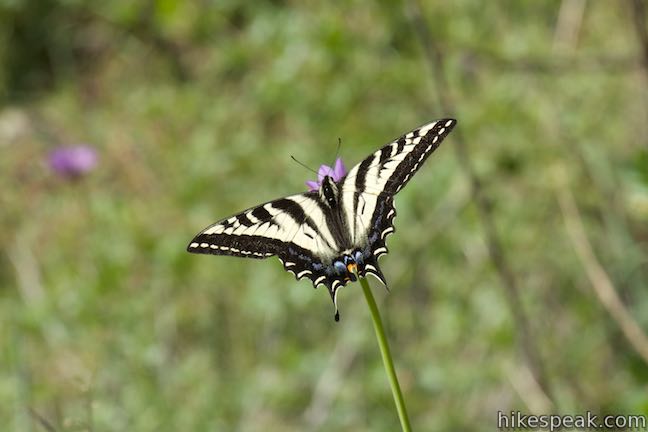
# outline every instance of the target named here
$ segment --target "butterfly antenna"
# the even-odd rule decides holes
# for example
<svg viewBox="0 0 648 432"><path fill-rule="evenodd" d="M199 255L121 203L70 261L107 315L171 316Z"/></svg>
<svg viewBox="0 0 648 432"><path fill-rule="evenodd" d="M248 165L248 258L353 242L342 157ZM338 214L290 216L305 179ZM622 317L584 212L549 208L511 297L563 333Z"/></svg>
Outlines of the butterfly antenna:
<svg viewBox="0 0 648 432"><path fill-rule="evenodd" d="M332 170L335 166L335 163L339 155L340 150L342 143L342 141L340 137L338 137L338 144L336 149L335 156L332 162L329 166L330 166Z"/></svg>
<svg viewBox="0 0 648 432"><path fill-rule="evenodd" d="M290 158L301 166L317 175L318 173L314 170L303 163L297 159L292 155L291 154Z"/></svg>

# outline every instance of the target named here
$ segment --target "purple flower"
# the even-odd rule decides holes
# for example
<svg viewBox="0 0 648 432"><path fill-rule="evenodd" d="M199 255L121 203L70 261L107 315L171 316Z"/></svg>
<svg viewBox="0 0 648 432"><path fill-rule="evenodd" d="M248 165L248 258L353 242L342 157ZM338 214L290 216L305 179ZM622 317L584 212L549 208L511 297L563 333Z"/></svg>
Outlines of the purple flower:
<svg viewBox="0 0 648 432"><path fill-rule="evenodd" d="M68 178L78 178L92 170L96 166L98 158L95 150L91 147L87 145L74 145L68 146L60 147L52 151L49 155L49 164L51 169L61 176Z"/></svg>
<svg viewBox="0 0 648 432"><path fill-rule="evenodd" d="M310 191L318 190L320 187L325 176L331 177L335 182L339 181L346 175L347 171L341 158L336 158L335 164L333 168L326 165L321 165L318 172L318 180L316 181L309 180L306 183Z"/></svg>

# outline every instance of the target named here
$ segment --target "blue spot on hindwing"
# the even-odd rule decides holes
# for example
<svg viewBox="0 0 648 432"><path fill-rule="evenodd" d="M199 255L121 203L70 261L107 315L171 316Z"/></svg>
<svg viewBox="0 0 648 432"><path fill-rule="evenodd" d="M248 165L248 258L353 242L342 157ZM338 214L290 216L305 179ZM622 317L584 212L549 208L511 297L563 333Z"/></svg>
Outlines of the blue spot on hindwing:
<svg viewBox="0 0 648 432"><path fill-rule="evenodd" d="M347 271L346 265L343 262L339 261L335 261L333 265L336 271L336 273L341 274L345 274Z"/></svg>

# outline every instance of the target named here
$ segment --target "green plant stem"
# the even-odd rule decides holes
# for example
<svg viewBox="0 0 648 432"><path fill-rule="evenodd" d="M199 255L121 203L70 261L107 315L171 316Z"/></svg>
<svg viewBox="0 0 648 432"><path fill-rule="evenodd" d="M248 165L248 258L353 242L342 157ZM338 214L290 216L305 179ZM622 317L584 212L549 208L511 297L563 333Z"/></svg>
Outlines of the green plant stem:
<svg viewBox="0 0 648 432"><path fill-rule="evenodd" d="M366 300L370 310L375 331L383 362L389 381L403 432L411 432L411 428L404 400L394 367L389 345L387 340L379 311L366 278L359 278Z"/></svg>

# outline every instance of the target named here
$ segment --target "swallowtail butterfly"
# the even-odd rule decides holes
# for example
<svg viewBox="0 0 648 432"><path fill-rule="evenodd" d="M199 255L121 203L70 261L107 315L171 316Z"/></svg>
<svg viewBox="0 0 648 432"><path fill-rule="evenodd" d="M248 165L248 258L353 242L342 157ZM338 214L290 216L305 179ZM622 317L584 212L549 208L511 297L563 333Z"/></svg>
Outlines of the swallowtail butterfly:
<svg viewBox="0 0 648 432"><path fill-rule="evenodd" d="M286 270L298 279L309 278L315 288L322 284L327 287L335 307L335 319L339 320L337 297L339 289L360 276L372 275L386 286L386 281L379 267L377 259L388 252L385 242L387 235L394 232L393 222L396 212L393 203L394 197L406 184L457 123L455 119L442 119L424 125L405 134L372 154L351 169L345 177L336 182L329 176L324 177L318 190L293 195L256 206L209 226L195 237L188 246L188 252L260 259L277 256Z"/></svg>

